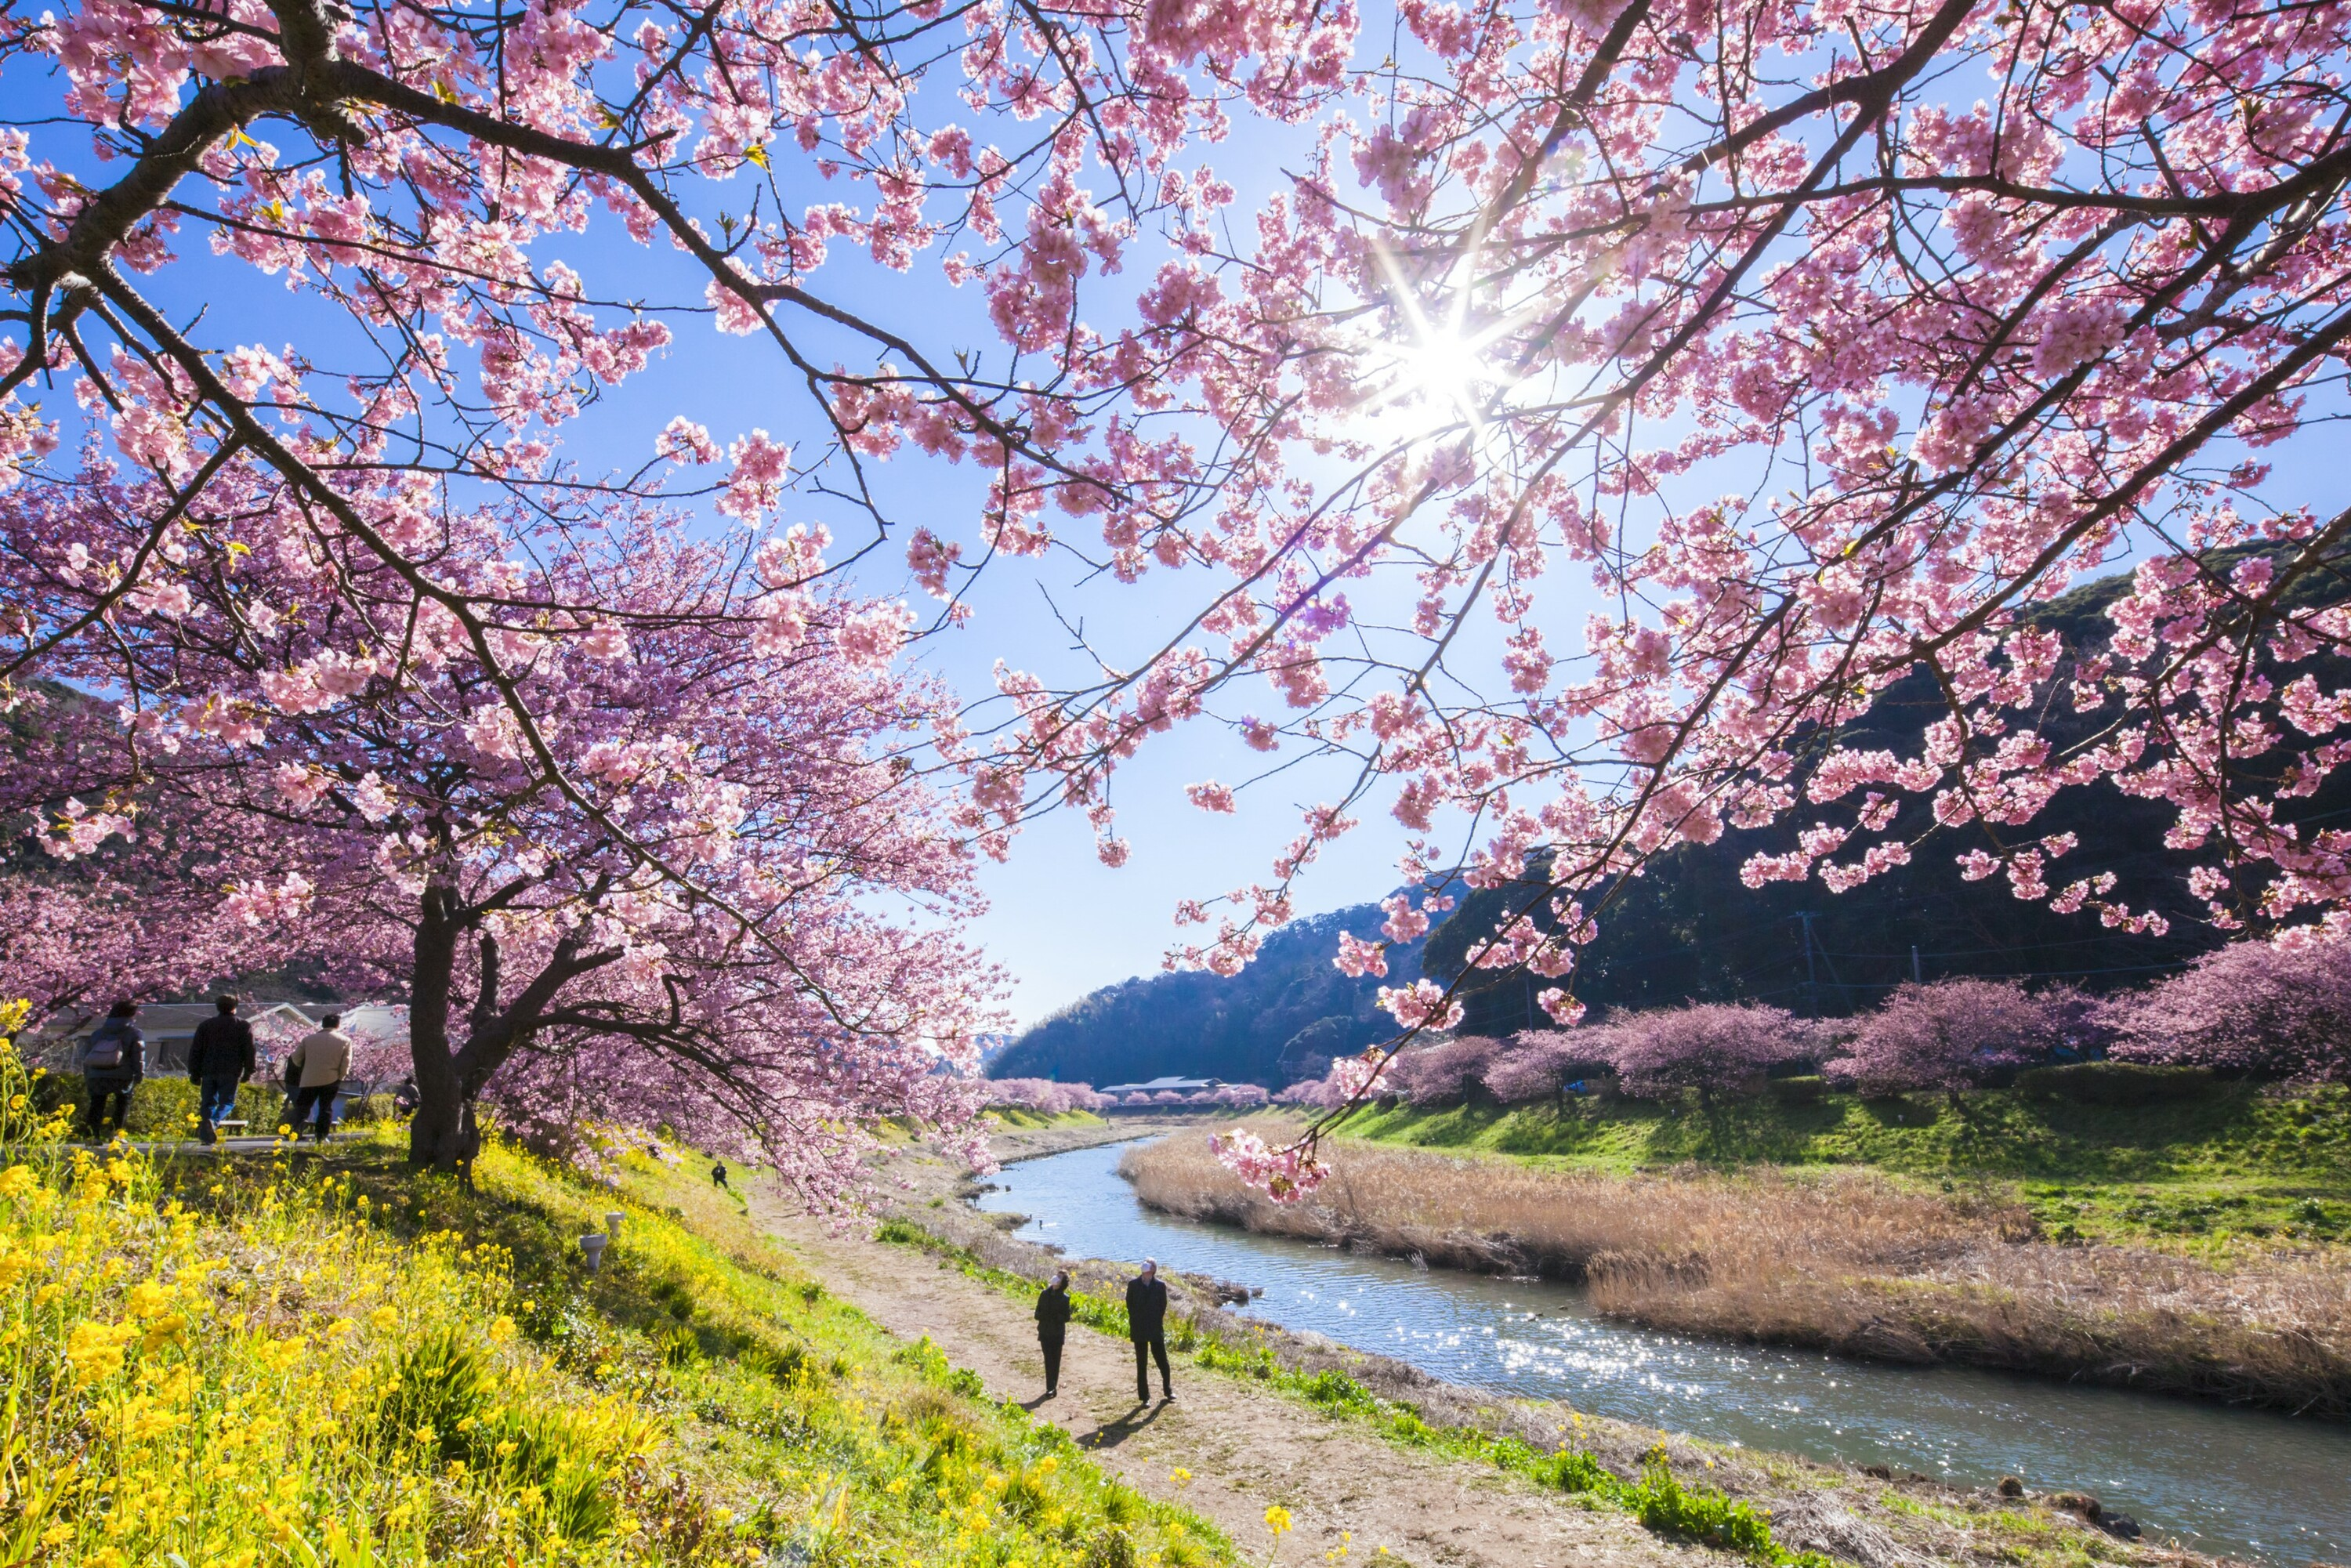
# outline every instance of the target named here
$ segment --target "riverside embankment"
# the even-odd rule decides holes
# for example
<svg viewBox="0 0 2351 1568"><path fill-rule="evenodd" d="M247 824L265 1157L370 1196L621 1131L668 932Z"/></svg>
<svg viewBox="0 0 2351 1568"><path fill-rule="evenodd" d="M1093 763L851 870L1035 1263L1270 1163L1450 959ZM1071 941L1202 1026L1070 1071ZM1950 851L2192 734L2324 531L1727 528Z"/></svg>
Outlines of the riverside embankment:
<svg viewBox="0 0 2351 1568"><path fill-rule="evenodd" d="M1120 1167L1143 1203L1165 1213L1491 1274L1534 1275L1583 1284L1597 1312L1656 1329L1885 1360L1988 1367L2335 1416L2351 1414L2351 1249L2317 1244L2248 1244L2219 1259L2139 1246L2058 1244L2041 1239L2033 1213L1989 1186L1942 1194L1866 1172L1698 1171L1619 1176L1336 1140L1327 1146L1332 1176L1309 1201L1276 1205L1216 1161L1204 1138L1173 1138L1132 1148Z"/></svg>
<svg viewBox="0 0 2351 1568"><path fill-rule="evenodd" d="M2141 1518L2151 1540L2173 1538L2199 1552L2285 1564L2351 1561L2351 1504L2339 1481L2351 1469L2351 1427L2204 1403L1958 1368L1860 1361L1647 1330L1596 1315L1580 1287L1415 1266L1370 1253L1170 1217L1144 1207L1113 1172L1121 1149L1102 1147L1008 1166L979 1202L1029 1218L1015 1239L981 1239L1016 1265L1033 1238L1081 1258L1159 1259L1176 1268L1261 1286L1266 1293L1246 1309L1256 1320L1305 1332L1299 1343L1357 1348L1406 1398L1482 1403L1563 1427L1573 1408L1593 1431L1680 1431L1720 1446L1709 1450L1772 1507L1801 1506L1816 1481L1788 1487L1786 1478L1831 1475L1836 1487L1881 1487L1876 1511L1858 1517L1900 1530L1911 1517L1959 1517L1966 1537L1918 1545L1931 1558L2020 1548L2028 1559L2062 1544L2062 1536L2021 1544L2007 1536L2022 1520L1982 1512L1991 1481L2013 1473L2041 1500L2088 1493ZM1936 1486L1860 1480L1868 1468L1935 1476ZM925 1210L925 1223L977 1231L976 1216Z"/></svg>
<svg viewBox="0 0 2351 1568"><path fill-rule="evenodd" d="M1149 1252L1192 1274L1176 1281L1182 1317L1197 1333L1177 1336L1177 1388L1206 1392L1187 1367L1222 1369L1218 1381L1280 1394L1288 1419L1261 1418L1234 1451L1236 1463L1255 1463L1258 1445L1290 1455L1358 1431L1386 1439L1396 1465L1425 1466L1435 1444L1388 1437L1384 1417L1354 1410L1353 1389L1436 1430L1448 1453L1512 1441L1590 1453L1617 1476L1639 1478L1645 1455L1664 1443L1675 1472L1712 1493L1767 1511L1780 1544L1876 1568L1922 1568L1924 1563L2064 1564L2197 1561L2207 1552L2296 1564L2319 1557L2345 1557L2295 1510L2275 1505L2324 1489L2294 1480L2339 1469L2322 1461L2286 1474L2272 1454L2262 1461L2278 1481L2248 1530L2192 1532L2172 1546L2160 1530L2127 1542L2090 1526L2060 1504L2105 1473L2087 1465L2030 1466L2026 1497L2004 1497L1989 1482L1938 1469L1933 1479L1863 1457L1804 1458L1766 1427L1745 1442L1672 1435L1698 1427L1712 1401L1687 1399L1680 1373L1654 1362L1620 1380L1633 1419L1619 1419L1562 1386L1514 1388L1427 1369L1496 1348L1504 1313L1481 1318L1471 1301L1409 1343L1374 1334L1416 1282L1426 1291L1468 1284L1531 1295L1561 1288L1517 1285L1168 1218L1143 1208L1113 1173L1120 1149L1105 1145L1011 1165L977 1194L996 1214L984 1216L938 1196L914 1198L901 1217L961 1249L938 1255L940 1262L1007 1290L1069 1261L1081 1290L1112 1299L1134 1262ZM1244 1316L1218 1309L1213 1274L1268 1286ZM1484 1516L1439 1500L1417 1540L1433 1544ZM997 1307L1012 1356L1023 1361L1026 1292L1014 1288ZM1384 1270L1367 1289L1320 1290L1318 1270ZM1462 1506L1491 1479L1491 1463L1457 1460ZM1379 1490L1343 1487L1326 1501L1333 1521ZM2001 1382L1974 1373L1922 1374L1889 1367L1890 1375ZM998 1139L998 1158L1015 1158L1028 1134ZM1439 1545L1436 1561L1493 1560ZM1034 1218L1013 1237L996 1228L1018 1223L1006 1207ZM1782 1386L1777 1397L1792 1406L1810 1391ZM1234 1447L1220 1432L1208 1447L1219 1454ZM2209 1410L2220 1421L2267 1419ZM1104 1127L1091 1136L1114 1140L1126 1129Z"/></svg>

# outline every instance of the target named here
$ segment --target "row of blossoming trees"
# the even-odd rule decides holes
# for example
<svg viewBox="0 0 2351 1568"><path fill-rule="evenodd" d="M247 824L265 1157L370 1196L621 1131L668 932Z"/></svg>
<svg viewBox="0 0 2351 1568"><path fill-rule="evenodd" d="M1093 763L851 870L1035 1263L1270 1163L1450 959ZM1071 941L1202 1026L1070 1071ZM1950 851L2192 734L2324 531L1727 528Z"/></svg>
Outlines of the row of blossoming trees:
<svg viewBox="0 0 2351 1568"><path fill-rule="evenodd" d="M987 1080L979 1087L987 1106L1032 1110L1048 1113L1113 1109L1176 1108L1243 1110L1268 1105L1270 1097L1266 1090L1251 1084L1225 1084L1215 1089L1190 1092L1132 1091L1121 1095L1103 1094L1082 1083L1065 1083L1051 1080L1029 1078Z"/></svg>
<svg viewBox="0 0 2351 1568"><path fill-rule="evenodd" d="M1207 932L1179 956L1229 972L1292 913L1292 880L1374 808L1401 826L1408 894L1343 961L1374 975L1444 906L1442 866L1491 888L1549 867L1472 957L1535 973L1558 1022L1606 890L1662 848L1792 817L1803 836L1748 873L1848 890L1925 852L2116 926L2153 922L2034 819L2058 790L2113 787L2163 804L2203 915L2222 927L2331 937L2351 901L2351 834L2312 804L2351 752L2337 570L2351 513L2273 483L2274 450L2339 417L2351 336L2351 11L2253 0L1475 0L1364 16L1351 0L443 5L432 0L68 0L0 12L0 705L8 716L5 979L47 1004L298 958L412 1000L419 1159L453 1160L463 1103L487 1095L537 1125L656 1118L758 1144L813 1185L856 1169L839 1129L891 1113L954 1118L996 978L951 933L977 906L971 869L1046 803L1083 810L1119 864L1111 779L1150 737L1190 722L1224 726L1283 778L1337 777L1263 879L1178 909ZM1085 651L1064 670L1005 669L978 713L907 673L909 636L971 616L973 575L1057 551L1102 594L1163 572L1174 621L1108 612L1069 624L1155 641ZM1877 694L1923 669L1949 708L1913 756L1843 739ZM2123 559L2137 576L2100 632L2068 640L2025 612ZM1424 980L1389 996L1400 1029L1447 1028L1456 998ZM653 371L733 337L723 375ZM1230 811L1253 780L1200 780L1195 803ZM1243 1161L1254 1176L1311 1178L1301 1152ZM27 823L56 873L16 873ZM1246 190L1214 162L1227 139L1246 149Z"/></svg>
<svg viewBox="0 0 2351 1568"><path fill-rule="evenodd" d="M1329 1111L1369 1093L1426 1105L1484 1096L1505 1104L1552 1099L1578 1081L1607 1079L1625 1092L1647 1099L1735 1092L1776 1070L1818 1071L1830 1083L1870 1093L1938 1092L1955 1096L2027 1067L2103 1057L2127 1062L2210 1068L2228 1074L2277 1080L2351 1082L2351 949L2338 944L2291 956L2265 943L2228 946L2180 975L2141 991L2099 999L2062 985L2035 993L2012 981L1967 978L1899 987L1877 1009L1847 1019L1808 1020L1767 1005L1704 1004L1624 1014L1572 1030L1527 1030L1506 1040L1463 1036L1374 1063L1356 1059L1336 1064L1326 1077L1290 1086L1279 1102Z"/></svg>

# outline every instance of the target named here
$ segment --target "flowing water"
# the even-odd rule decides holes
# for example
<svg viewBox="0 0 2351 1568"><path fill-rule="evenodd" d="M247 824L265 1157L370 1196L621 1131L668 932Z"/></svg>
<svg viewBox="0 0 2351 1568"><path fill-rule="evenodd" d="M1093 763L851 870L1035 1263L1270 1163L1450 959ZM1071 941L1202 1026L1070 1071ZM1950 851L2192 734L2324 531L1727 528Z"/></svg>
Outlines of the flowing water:
<svg viewBox="0 0 2351 1568"><path fill-rule="evenodd" d="M2195 1550L2281 1564L2351 1563L2351 1426L1968 1369L1905 1367L1667 1334L1595 1317L1578 1289L1558 1283L1474 1276L1177 1218L1146 1209L1115 1171L1125 1144L1074 1151L1008 1166L979 1206L1031 1217L1018 1234L1075 1256L1138 1262L1143 1258L1263 1289L1248 1311L1272 1322L1408 1362L1448 1381L1511 1395L1570 1401L1578 1409L1731 1443L1859 1464L1876 1462L1970 1486L2017 1474L2034 1490L2081 1490L2137 1518L2152 1540L2172 1537Z"/></svg>

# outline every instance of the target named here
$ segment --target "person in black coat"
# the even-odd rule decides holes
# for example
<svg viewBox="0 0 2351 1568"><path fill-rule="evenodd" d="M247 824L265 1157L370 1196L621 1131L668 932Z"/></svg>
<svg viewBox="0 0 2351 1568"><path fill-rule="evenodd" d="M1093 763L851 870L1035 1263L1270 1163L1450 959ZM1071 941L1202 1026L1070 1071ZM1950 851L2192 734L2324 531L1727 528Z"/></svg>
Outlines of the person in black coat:
<svg viewBox="0 0 2351 1568"><path fill-rule="evenodd" d="M1138 1403L1149 1403L1148 1360L1155 1355L1165 1400L1172 1400L1172 1385L1165 1336L1167 1288L1158 1278L1155 1260L1145 1259L1140 1275L1127 1284L1125 1298L1131 1337L1135 1350Z"/></svg>
<svg viewBox="0 0 2351 1568"><path fill-rule="evenodd" d="M131 1095L145 1075L144 1033L132 1021L139 1012L138 1003L126 999L114 1004L106 1019L84 1039L75 1059L84 1074L88 1128L91 1143L103 1144L109 1137L107 1124L110 1105L114 1134L125 1131Z"/></svg>
<svg viewBox="0 0 2351 1568"><path fill-rule="evenodd" d="M1066 1270L1057 1270L1037 1301L1034 1314L1043 1358L1047 1386L1046 1398L1056 1396L1067 1325L1073 1313L1068 1293L1069 1277Z"/></svg>
<svg viewBox="0 0 2351 1568"><path fill-rule="evenodd" d="M236 1016L237 998L225 995L215 998L216 1015L202 1021L194 1030L188 1061L188 1076L199 1088L199 1141L209 1145L217 1142L216 1123L233 1117L238 1084L253 1076L256 1067L256 1045L250 1023Z"/></svg>

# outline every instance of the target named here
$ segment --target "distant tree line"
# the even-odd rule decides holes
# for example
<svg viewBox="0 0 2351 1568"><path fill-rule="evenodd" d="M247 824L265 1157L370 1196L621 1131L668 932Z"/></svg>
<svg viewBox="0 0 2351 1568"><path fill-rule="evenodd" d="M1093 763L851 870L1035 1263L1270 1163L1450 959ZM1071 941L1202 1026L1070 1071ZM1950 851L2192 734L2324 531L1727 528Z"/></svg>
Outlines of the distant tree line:
<svg viewBox="0 0 2351 1568"><path fill-rule="evenodd" d="M1702 1003L1621 1013L1584 1028L1520 1031L1506 1039L1468 1034L1406 1050L1378 1063L1370 1093L1423 1106L1483 1099L1508 1105L1605 1087L1642 1099L1714 1098L1782 1074L1819 1073L1830 1085L1876 1094L1962 1092L1996 1083L2022 1069L2104 1058L2141 1064L2203 1068L2232 1077L2351 1082L2351 941L2318 939L2285 948L2258 940L2234 944L2147 988L2099 998L2064 984L2034 991L2013 980L1959 978L1900 986L1872 1009L1845 1019L1809 1020L1766 1003ZM1326 1109L1343 1103L1365 1083L1365 1065L1347 1061L1275 1096L1279 1102Z"/></svg>

